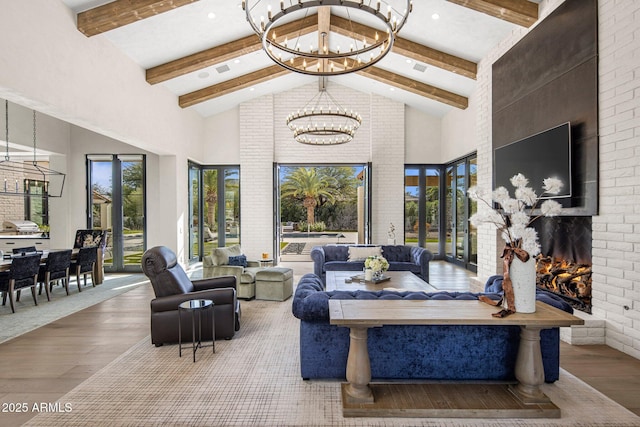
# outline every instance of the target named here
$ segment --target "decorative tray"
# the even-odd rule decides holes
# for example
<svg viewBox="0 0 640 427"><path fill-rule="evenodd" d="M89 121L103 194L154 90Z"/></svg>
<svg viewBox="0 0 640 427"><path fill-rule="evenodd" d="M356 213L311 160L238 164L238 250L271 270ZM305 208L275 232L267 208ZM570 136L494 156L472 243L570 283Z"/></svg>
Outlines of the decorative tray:
<svg viewBox="0 0 640 427"><path fill-rule="evenodd" d="M379 279L365 280L365 276L364 274L361 274L350 277L351 281L356 282L363 282L376 284L388 281L392 278L391 277L384 275L380 278Z"/></svg>

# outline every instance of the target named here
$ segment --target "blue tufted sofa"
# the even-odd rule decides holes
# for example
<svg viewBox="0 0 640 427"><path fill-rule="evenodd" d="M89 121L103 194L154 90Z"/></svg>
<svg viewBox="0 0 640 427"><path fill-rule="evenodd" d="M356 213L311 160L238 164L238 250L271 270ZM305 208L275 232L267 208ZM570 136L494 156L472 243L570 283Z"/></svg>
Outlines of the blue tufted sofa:
<svg viewBox="0 0 640 427"><path fill-rule="evenodd" d="M382 249L382 255L389 261L389 271L410 271L417 275L425 281L429 282L429 261L433 258L433 254L428 250L424 248L414 246L396 245L380 245ZM349 246L376 246L374 245L326 245L324 246L317 246L312 248L310 255L314 263L314 273L324 281L326 280L326 271L362 271L364 266L364 261L348 261L349 253Z"/></svg>
<svg viewBox="0 0 640 427"><path fill-rule="evenodd" d="M520 327L514 326L413 325L388 325L383 327L369 329L368 342L372 376L375 379L483 380L496 381L515 381L514 371L520 336ZM349 346L349 329L329 324L328 299L436 299L441 300L464 299L476 299L480 294L461 292L440 292L436 293L381 291L325 291L322 280L316 274L307 274L302 277L297 286L292 305L293 315L300 320L300 353L301 375L304 379L344 379L346 375L346 363ZM541 346L546 382L555 382L559 376L559 328L541 330ZM571 313L572 307L553 295L539 294L538 299ZM492 299L500 299L500 294L484 293Z"/></svg>

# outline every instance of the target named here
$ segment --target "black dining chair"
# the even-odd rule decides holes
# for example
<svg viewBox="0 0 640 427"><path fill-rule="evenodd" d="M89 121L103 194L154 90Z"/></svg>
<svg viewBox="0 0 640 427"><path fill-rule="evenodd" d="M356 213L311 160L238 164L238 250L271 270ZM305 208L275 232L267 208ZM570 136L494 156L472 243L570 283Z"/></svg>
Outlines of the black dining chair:
<svg viewBox="0 0 640 427"><path fill-rule="evenodd" d="M13 313L15 313L15 306L13 297L13 293L21 290L25 288L30 288L35 305L37 305L36 289L37 283L37 277L40 265L41 254L29 254L31 255L15 256L12 260L10 270L5 272L0 272L0 291L3 294L2 303L4 306L8 295L10 304ZM19 301L19 295L16 301Z"/></svg>
<svg viewBox="0 0 640 427"><path fill-rule="evenodd" d="M76 277L78 289L81 293L81 274L84 278L84 285L87 286L87 274L90 274L93 287L97 286L96 285L94 273L94 268L97 258L97 246L85 247L79 249L76 259L71 262L70 270Z"/></svg>
<svg viewBox="0 0 640 427"><path fill-rule="evenodd" d="M61 280L65 288L67 296L69 293L69 273L72 255L72 249L67 250L53 251L49 252L45 263L40 266L40 267L37 279L40 285L39 292L40 295L44 285L44 287L46 292L47 300L50 301L50 292L53 288L53 284Z"/></svg>
<svg viewBox="0 0 640 427"><path fill-rule="evenodd" d="M12 252L14 255L19 254L25 255L27 254L34 253L38 252L35 246L27 246L29 247L14 248L13 247Z"/></svg>

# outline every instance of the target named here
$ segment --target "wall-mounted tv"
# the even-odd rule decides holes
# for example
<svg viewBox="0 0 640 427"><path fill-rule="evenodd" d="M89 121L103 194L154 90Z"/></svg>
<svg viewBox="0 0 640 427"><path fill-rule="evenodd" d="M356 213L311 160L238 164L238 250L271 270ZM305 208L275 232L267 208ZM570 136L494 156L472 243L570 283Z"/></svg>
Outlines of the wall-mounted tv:
<svg viewBox="0 0 640 427"><path fill-rule="evenodd" d="M495 149L494 154L494 188L502 186L508 189L511 195L514 196L514 188L510 182L510 178L520 172L529 179L529 184L539 196L543 193L542 187L544 178L553 177L559 179L564 183L560 193L554 196L545 195L544 198L570 198L572 194L572 155L570 123L568 122L555 127Z"/></svg>

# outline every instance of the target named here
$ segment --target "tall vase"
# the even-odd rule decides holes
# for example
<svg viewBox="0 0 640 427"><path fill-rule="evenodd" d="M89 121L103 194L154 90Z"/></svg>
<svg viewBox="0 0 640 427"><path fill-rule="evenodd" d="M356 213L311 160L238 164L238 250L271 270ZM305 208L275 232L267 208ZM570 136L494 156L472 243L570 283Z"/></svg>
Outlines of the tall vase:
<svg viewBox="0 0 640 427"><path fill-rule="evenodd" d="M536 261L534 257L530 257L528 261L524 263L514 256L509 269L509 275L511 279L514 295L515 311L519 313L534 313L536 310Z"/></svg>

